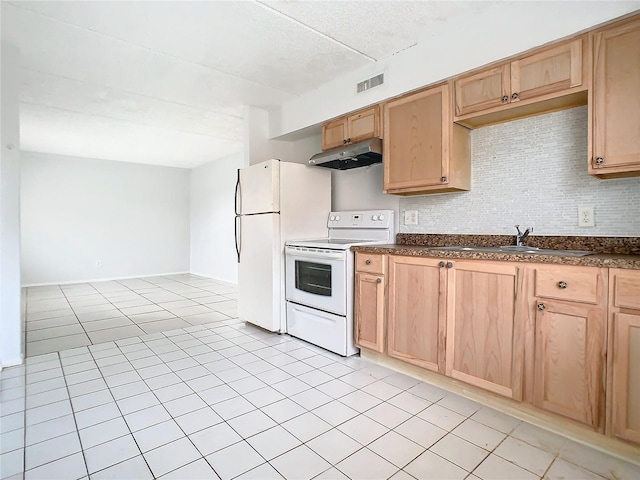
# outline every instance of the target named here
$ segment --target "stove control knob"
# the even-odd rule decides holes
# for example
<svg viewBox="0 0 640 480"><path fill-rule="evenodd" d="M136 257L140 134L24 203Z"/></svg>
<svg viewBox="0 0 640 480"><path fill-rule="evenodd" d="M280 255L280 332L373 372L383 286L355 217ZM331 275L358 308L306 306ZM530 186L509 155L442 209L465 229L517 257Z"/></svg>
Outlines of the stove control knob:
<svg viewBox="0 0 640 480"><path fill-rule="evenodd" d="M385 219L384 215L380 214L378 217L379 220L381 221Z"/></svg>
<svg viewBox="0 0 640 480"><path fill-rule="evenodd" d="M330 218L331 221L333 221L337 218L333 215L331 215Z"/></svg>
<svg viewBox="0 0 640 480"><path fill-rule="evenodd" d="M335 218L336 221L340 221L341 218L340 215L336 215Z"/></svg>
<svg viewBox="0 0 640 480"><path fill-rule="evenodd" d="M378 216L376 215L374 215L370 218L374 221L378 220Z"/></svg>

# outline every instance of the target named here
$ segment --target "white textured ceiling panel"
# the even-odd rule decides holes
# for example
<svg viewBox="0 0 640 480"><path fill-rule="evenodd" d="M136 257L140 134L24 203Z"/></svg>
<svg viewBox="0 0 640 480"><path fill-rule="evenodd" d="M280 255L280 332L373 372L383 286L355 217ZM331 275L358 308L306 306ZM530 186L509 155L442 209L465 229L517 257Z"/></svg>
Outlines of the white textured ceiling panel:
<svg viewBox="0 0 640 480"><path fill-rule="evenodd" d="M413 45L423 36L443 33L448 29L455 29L455 21L463 17L474 16L493 7L500 2L471 0L461 1L424 1L380 0L376 1L336 0L300 1L296 0L258 0L259 2L307 25L377 60L388 56Z"/></svg>
<svg viewBox="0 0 640 480"><path fill-rule="evenodd" d="M280 15L255 1L224 1L166 2L159 1L143 2L31 2L14 4L72 25L80 25L84 28L141 47L215 69L221 72L290 93L298 94L318 87L349 69L357 68L372 61L300 24Z"/></svg>
<svg viewBox="0 0 640 480"><path fill-rule="evenodd" d="M241 151L242 147L240 143L206 136L126 122L114 122L108 119L36 105L22 103L20 112L21 146L23 150L93 158L98 158L139 163L191 168Z"/></svg>
<svg viewBox="0 0 640 480"><path fill-rule="evenodd" d="M188 133L192 133L241 142L244 128L241 108L227 109L222 113L204 108L174 103L147 96L128 93L103 86L24 69L22 88L20 95L21 102L45 106L71 112L83 113L102 118L139 124Z"/></svg>
<svg viewBox="0 0 640 480"><path fill-rule="evenodd" d="M273 108L313 90L341 76L408 47L428 36L444 39L465 34L455 30L455 19L483 13L497 2L450 1L298 0L164 1L38 1L0 0L2 40L18 46L23 76L21 96L21 147L26 150L164 165L191 167L240 151L245 140L244 107Z"/></svg>
<svg viewBox="0 0 640 480"><path fill-rule="evenodd" d="M193 106L226 107L247 104L264 107L276 105L291 96L283 91L261 86L249 80L233 77L207 67L138 46L49 18L20 8L8 7L9 15L3 10L2 35L20 48L22 65L27 68L122 90L126 92L143 94Z"/></svg>

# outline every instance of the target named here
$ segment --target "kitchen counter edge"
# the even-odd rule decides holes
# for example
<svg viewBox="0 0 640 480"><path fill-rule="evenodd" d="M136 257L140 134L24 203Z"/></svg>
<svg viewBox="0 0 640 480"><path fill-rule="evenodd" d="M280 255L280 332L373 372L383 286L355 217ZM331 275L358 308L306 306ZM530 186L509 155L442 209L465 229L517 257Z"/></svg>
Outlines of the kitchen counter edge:
<svg viewBox="0 0 640 480"><path fill-rule="evenodd" d="M491 252L438 250L438 247L388 244L386 245L368 245L352 246L351 251L372 254L387 254L405 256L411 256L476 260L487 260L538 263L589 266L607 268L636 269L640 271L640 255L596 254L578 257L572 256L532 254L508 252L508 253Z"/></svg>

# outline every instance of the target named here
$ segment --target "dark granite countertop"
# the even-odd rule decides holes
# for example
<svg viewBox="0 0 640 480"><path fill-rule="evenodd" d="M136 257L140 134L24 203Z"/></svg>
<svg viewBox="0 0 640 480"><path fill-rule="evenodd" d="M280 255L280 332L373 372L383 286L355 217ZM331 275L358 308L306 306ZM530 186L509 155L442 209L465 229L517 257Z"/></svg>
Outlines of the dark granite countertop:
<svg viewBox="0 0 640 480"><path fill-rule="evenodd" d="M350 247L355 252L415 256L524 262L589 266L611 268L640 269L640 237L530 237L527 242L529 246L548 249L583 250L593 251L594 254L583 256L573 256L534 254L511 252L491 252L451 250L439 250L437 246L473 246L492 247L514 244L514 237L494 235L440 235L418 234L397 234L396 244L382 245L358 246Z"/></svg>

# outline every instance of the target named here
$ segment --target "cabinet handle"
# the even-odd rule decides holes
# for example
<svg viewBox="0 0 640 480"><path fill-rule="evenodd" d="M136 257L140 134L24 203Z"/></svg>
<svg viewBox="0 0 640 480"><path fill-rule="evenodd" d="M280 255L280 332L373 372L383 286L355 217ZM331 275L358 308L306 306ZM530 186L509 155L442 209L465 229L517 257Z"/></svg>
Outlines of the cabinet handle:
<svg viewBox="0 0 640 480"><path fill-rule="evenodd" d="M562 289L566 289L567 287L567 283L564 281L559 281L558 284L558 288Z"/></svg>
<svg viewBox="0 0 640 480"><path fill-rule="evenodd" d="M451 261L447 262L446 267L448 268L452 268L454 266L453 262L449 262Z"/></svg>
<svg viewBox="0 0 640 480"><path fill-rule="evenodd" d="M445 263L444 261L440 261L438 264L439 267L441 268L445 267Z"/></svg>
<svg viewBox="0 0 640 480"><path fill-rule="evenodd" d="M596 165L600 165L604 164L604 158L602 157L597 157L595 161Z"/></svg>
<svg viewBox="0 0 640 480"><path fill-rule="evenodd" d="M447 181L447 177L446 176L442 176L441 178L441 182L444 183L448 182Z"/></svg>
<svg viewBox="0 0 640 480"><path fill-rule="evenodd" d="M371 263L371 261L372 260L369 259L365 260L365 264L368 265L372 264Z"/></svg>
<svg viewBox="0 0 640 480"><path fill-rule="evenodd" d="M509 97L507 95L503 95L501 99L502 103L507 103L509 101Z"/></svg>
<svg viewBox="0 0 640 480"><path fill-rule="evenodd" d="M346 142L349 143L351 143L352 139L351 141L351 138L347 138Z"/></svg>
<svg viewBox="0 0 640 480"><path fill-rule="evenodd" d="M543 311L547 308L546 307L544 304L540 303L538 305L537 303L537 308L539 311Z"/></svg>
<svg viewBox="0 0 640 480"><path fill-rule="evenodd" d="M378 284L382 283L382 281L379 277L378 279L377 277L376 282Z"/></svg>
<svg viewBox="0 0 640 480"><path fill-rule="evenodd" d="M514 100L517 100L519 98L519 94L517 93L513 93L511 97L513 101Z"/></svg>
<svg viewBox="0 0 640 480"><path fill-rule="evenodd" d="M343 139L343 144L347 144L347 140L345 139Z"/></svg>

